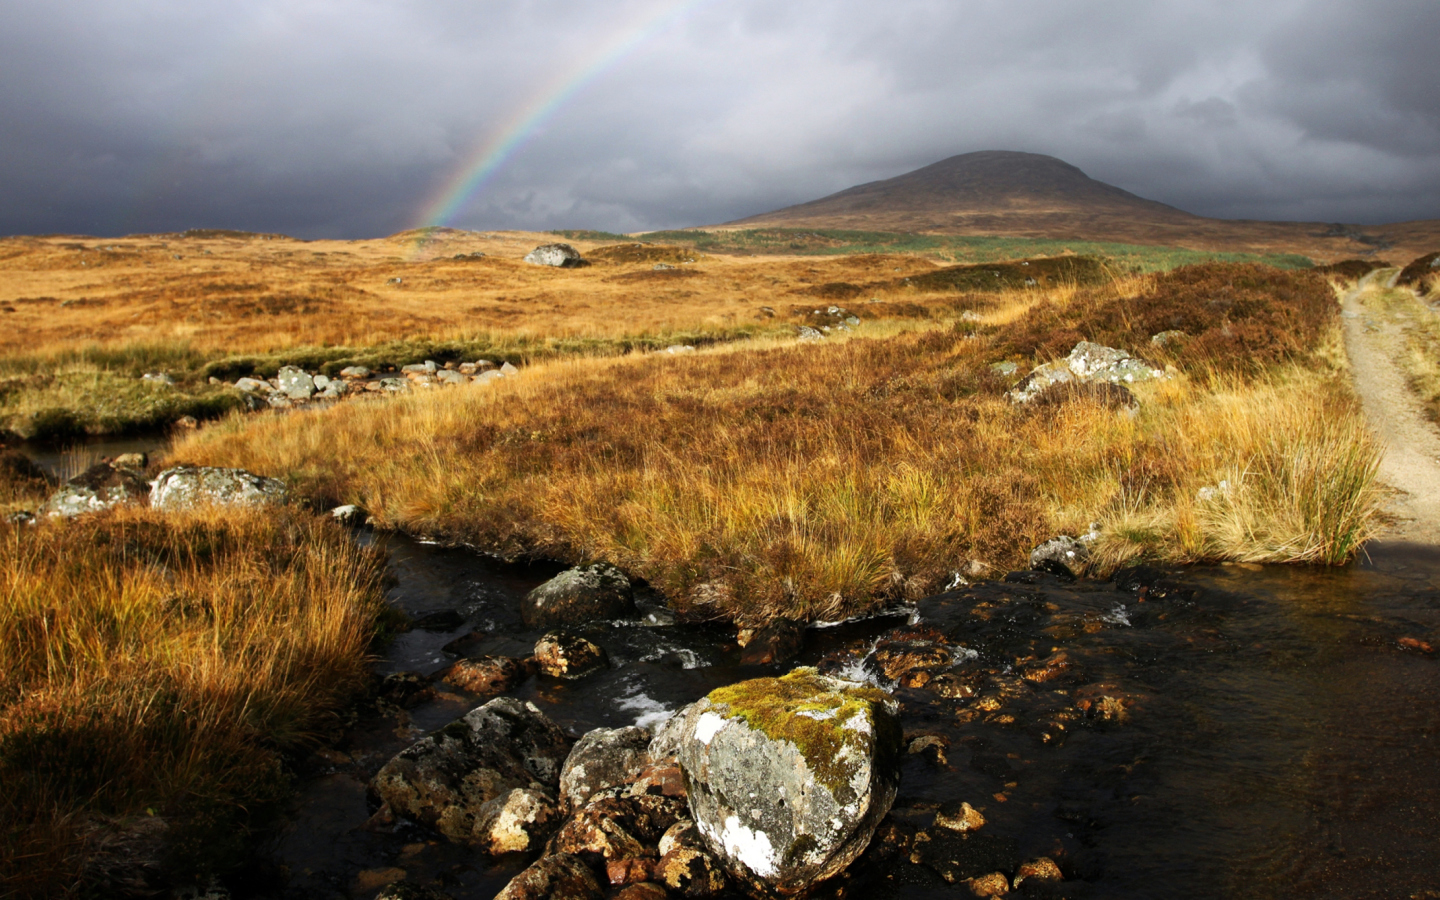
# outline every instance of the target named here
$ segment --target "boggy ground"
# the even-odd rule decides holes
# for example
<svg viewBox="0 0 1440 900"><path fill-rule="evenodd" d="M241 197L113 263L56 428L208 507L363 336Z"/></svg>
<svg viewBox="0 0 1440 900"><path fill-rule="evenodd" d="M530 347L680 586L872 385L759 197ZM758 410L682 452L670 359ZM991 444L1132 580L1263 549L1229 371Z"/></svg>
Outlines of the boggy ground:
<svg viewBox="0 0 1440 900"><path fill-rule="evenodd" d="M762 624L772 618L835 619L935 591L959 572L1005 571L1056 531L1079 535L1098 522L1101 538L1092 551L1099 572L1141 555L1168 560L1344 561L1358 550L1373 527L1375 449L1363 427L1338 348L1338 303L1321 277L1254 266L1212 265L1085 288L1063 287L970 298L978 310L948 322L872 323L822 341L762 340L679 357L661 354L537 364L490 390L444 391L375 403L349 403L311 415L248 417L221 422L174 448L179 461L244 467L285 477L315 503L358 503L384 526L519 556L609 560L656 587L686 616ZM1018 408L1004 394L1031 366L1064 353L1081 338L1135 351L1172 370L1172 377L1134 386L1138 412L1081 393ZM1157 347L1152 334L1183 330L1189 339Z"/></svg>
<svg viewBox="0 0 1440 900"><path fill-rule="evenodd" d="M747 248L725 245L713 253L696 251L690 234L661 236L676 242L640 244L622 235L581 234L573 241L593 264L583 269L559 271L522 263L524 254L553 235L428 230L363 241L300 241L276 235L207 231L101 239L65 236L0 238L0 428L24 438L60 439L159 427L186 415L209 419L243 403L238 393L208 379L273 374L286 363L330 374L355 363L378 370L425 360L524 361L572 355L609 355L676 344L704 344L768 333L790 333L816 307L839 301L892 300L870 307L868 318L921 318L958 312L965 300L947 283L939 294L905 282L907 276L932 275L941 265L1079 252L1107 256L1112 271L1153 270L1205 259L1206 255L1161 248L1013 241L977 253L901 235L872 235L828 258L738 256ZM146 372L168 374L176 384L141 380Z"/></svg>

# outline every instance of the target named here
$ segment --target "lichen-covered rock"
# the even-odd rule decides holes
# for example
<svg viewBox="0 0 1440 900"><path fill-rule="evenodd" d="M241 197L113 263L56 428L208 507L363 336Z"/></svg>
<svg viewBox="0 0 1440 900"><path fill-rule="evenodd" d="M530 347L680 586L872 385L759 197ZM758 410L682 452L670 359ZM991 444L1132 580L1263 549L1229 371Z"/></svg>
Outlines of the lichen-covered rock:
<svg viewBox="0 0 1440 900"><path fill-rule="evenodd" d="M292 366L284 366L279 371L277 378L279 391L293 400L309 399L316 391L316 385L312 376L302 369Z"/></svg>
<svg viewBox="0 0 1440 900"><path fill-rule="evenodd" d="M283 481L253 474L242 469L188 466L176 466L161 472L153 484L150 494L151 507L158 509L178 509L207 504L230 506L257 506L283 503L288 496Z"/></svg>
<svg viewBox="0 0 1440 900"><path fill-rule="evenodd" d="M677 757L684 734L686 719L693 704L679 710L668 719L655 727L654 735L649 746L649 754L652 760L659 762L666 759Z"/></svg>
<svg viewBox="0 0 1440 900"><path fill-rule="evenodd" d="M604 892L594 873L579 859L563 852L541 858L510 881L504 889L496 896L495 900L593 900L602 900Z"/></svg>
<svg viewBox="0 0 1440 900"><path fill-rule="evenodd" d="M438 674L438 678L465 691L482 696L494 696L511 690L523 681L528 673L526 665L520 660L509 657L484 656L459 660Z"/></svg>
<svg viewBox="0 0 1440 900"><path fill-rule="evenodd" d="M650 762L648 747L652 735L644 728L630 726L616 729L601 728L590 731L577 742L564 763L559 784L561 807L568 810L583 806L590 797L601 790L626 783L635 772Z"/></svg>
<svg viewBox="0 0 1440 900"><path fill-rule="evenodd" d="M402 880L391 884L385 888L376 896L375 900L454 900L450 895L438 890Z"/></svg>
<svg viewBox="0 0 1440 900"><path fill-rule="evenodd" d="M1076 538L1065 535L1059 535L1037 546L1031 551L1029 559L1032 569L1051 572L1055 574L1079 574L1088 562L1090 557L1089 547L1100 537L1099 529L1093 524L1089 533Z"/></svg>
<svg viewBox="0 0 1440 900"><path fill-rule="evenodd" d="M584 261L580 253L571 245L563 243L552 243L537 247L524 257L525 263L554 267L572 268L582 265Z"/></svg>
<svg viewBox="0 0 1440 900"><path fill-rule="evenodd" d="M517 788L500 795L481 806L471 841L496 855L528 852L539 849L560 824L561 816L556 804L550 795L534 788Z"/></svg>
<svg viewBox="0 0 1440 900"><path fill-rule="evenodd" d="M529 592L522 602L522 619L527 626L539 628L621 618L635 613L633 590L629 579L615 566L604 562L567 570Z"/></svg>
<svg viewBox="0 0 1440 900"><path fill-rule="evenodd" d="M902 738L895 702L885 692L869 686L817 674L802 667L781 678L758 679L715 690L688 711L679 754L692 815L709 848L731 874L758 892L792 896L835 874L862 853L877 825L889 809L898 786Z"/></svg>
<svg viewBox="0 0 1440 900"><path fill-rule="evenodd" d="M1022 883L1028 880L1039 882L1060 882L1064 880L1064 876L1058 865L1050 857L1040 857L1023 862L1017 872L1013 882L1013 887L1018 890Z"/></svg>
<svg viewBox="0 0 1440 900"><path fill-rule="evenodd" d="M674 895L697 900L716 896L726 888L726 877L719 863L707 850L691 846L677 846L664 853L654 867L654 877Z"/></svg>
<svg viewBox="0 0 1440 900"><path fill-rule="evenodd" d="M1007 395L1014 403L1028 403L1044 394L1057 385L1075 382L1125 385L1165 377L1165 372L1125 351L1081 340L1066 359L1043 364L1037 367Z"/></svg>
<svg viewBox="0 0 1440 900"><path fill-rule="evenodd" d="M630 796L623 794L619 788L610 788L592 797L589 803L579 809L564 823L551 841L550 850L580 856L596 862L646 856L654 857L656 846L668 829L683 817L686 805L681 800L654 795Z"/></svg>
<svg viewBox="0 0 1440 900"><path fill-rule="evenodd" d="M651 882L646 882L627 886L614 895L613 900L667 900L669 894L661 885Z"/></svg>
<svg viewBox="0 0 1440 900"><path fill-rule="evenodd" d="M374 374L371 370L363 366L348 366L340 370L339 375L342 379L353 380L361 380L370 378Z"/></svg>
<svg viewBox="0 0 1440 900"><path fill-rule="evenodd" d="M536 643L534 650L534 659L541 671L550 676L571 681L608 667L608 657L603 648L580 636L558 631L547 634Z"/></svg>
<svg viewBox="0 0 1440 900"><path fill-rule="evenodd" d="M967 802L956 804L952 803L944 805L936 812L934 823L937 827L963 833L977 830L985 825L985 820L982 814L976 810Z"/></svg>
<svg viewBox="0 0 1440 900"><path fill-rule="evenodd" d="M551 795L558 784L560 770L569 751L569 742L559 727L532 704L498 697L423 739L393 757L372 779L370 789L397 814L420 822L456 842L487 844L490 840L489 826L493 823L495 810L485 805L515 789L535 789Z"/></svg>
<svg viewBox="0 0 1440 900"><path fill-rule="evenodd" d="M43 516L69 518L110 508L119 505L144 500L151 491L151 486L139 473L129 467L115 467L108 463L99 463L67 481L50 496L38 512Z"/></svg>

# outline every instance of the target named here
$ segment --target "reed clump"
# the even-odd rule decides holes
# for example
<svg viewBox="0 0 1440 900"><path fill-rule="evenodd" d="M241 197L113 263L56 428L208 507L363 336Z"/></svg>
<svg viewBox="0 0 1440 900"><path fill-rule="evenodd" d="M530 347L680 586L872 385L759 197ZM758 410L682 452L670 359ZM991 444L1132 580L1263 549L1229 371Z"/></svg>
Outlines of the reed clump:
<svg viewBox="0 0 1440 900"><path fill-rule="evenodd" d="M39 897L118 890L117 884L145 890L156 872L195 877L237 863L247 833L287 791L284 757L336 727L336 714L367 682L367 652L382 605L383 558L356 546L339 527L299 511L202 510L175 515L130 508L67 522L45 522L35 526L0 525L0 817L0 880L8 896Z"/></svg>
<svg viewBox="0 0 1440 900"><path fill-rule="evenodd" d="M391 527L473 543L508 554L610 560L655 584L687 615L759 623L775 616L832 619L937 589L959 570L1020 566L1029 548L1057 532L1079 533L1098 520L1109 537L1096 562L1101 569L1132 558L1339 562L1354 554L1375 519L1374 456L1342 376L1328 361L1338 321L1333 294L1321 278L1248 266L1214 265L1158 276L1005 295L977 318L881 323L815 345L769 339L681 357L652 355L553 362L492 386L340 407L319 415L233 420L207 430L175 449L182 460L286 474L301 492L319 499L358 503ZM1135 415L1080 398L1040 408L1015 407L1004 394L1026 369L1004 379L993 365L1019 355L1027 366L1064 354L1081 338L1150 354L1150 336L1188 313L1195 356L1172 350L1176 373L1162 382L1134 386L1142 404ZM1223 481L1241 485L1232 515L1197 507L1196 494Z"/></svg>

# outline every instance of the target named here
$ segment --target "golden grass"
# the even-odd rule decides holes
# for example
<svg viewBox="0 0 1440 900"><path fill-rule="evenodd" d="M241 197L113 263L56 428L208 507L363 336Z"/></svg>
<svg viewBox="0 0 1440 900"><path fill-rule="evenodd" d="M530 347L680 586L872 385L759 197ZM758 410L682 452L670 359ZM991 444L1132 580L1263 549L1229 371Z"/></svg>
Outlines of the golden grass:
<svg viewBox="0 0 1440 900"><path fill-rule="evenodd" d="M287 790L280 755L314 740L367 677L366 652L382 602L382 558L357 547L340 528L296 510L208 511L162 515L146 510L125 510L75 521L0 527L0 837L0 883L17 896L60 895L106 873L112 877L139 864L164 862L176 876L230 861L242 848L246 826Z"/></svg>
<svg viewBox="0 0 1440 900"><path fill-rule="evenodd" d="M933 590L972 560L1000 569L1021 564L1028 549L1058 531L1076 534L1098 519L1111 535L1099 556L1102 566L1140 555L1175 560L1344 561L1358 549L1374 516L1372 447L1345 384L1326 355L1338 322L1329 289L1319 278L1221 266L1204 272L1051 293L1030 310L1001 304L995 322L903 329L866 326L854 337L812 345L770 341L675 358L656 355L552 362L494 387L343 406L317 415L235 419L208 429L175 449L176 458L286 475L309 496L359 504L393 527L475 543L507 553L610 560L658 586L685 613L758 623L776 615L830 619ZM989 366L1034 335L1035 319L1135 348L1149 341L1145 312L1159 308L1167 290L1199 291L1209 277L1208 296L1231 300L1196 319L1195 356L1175 379L1137 389L1143 405L1135 416L1080 400L1034 410L1013 408ZM1198 507L1196 491L1225 479L1238 487L1228 506ZM1279 327L1296 303L1319 319L1296 336ZM1267 291L1293 294L1267 304Z"/></svg>

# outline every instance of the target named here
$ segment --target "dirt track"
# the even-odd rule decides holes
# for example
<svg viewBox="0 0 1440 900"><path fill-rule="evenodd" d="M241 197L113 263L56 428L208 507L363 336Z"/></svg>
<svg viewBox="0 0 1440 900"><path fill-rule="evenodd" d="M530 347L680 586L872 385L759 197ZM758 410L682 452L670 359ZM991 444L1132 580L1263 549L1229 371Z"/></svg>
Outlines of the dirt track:
<svg viewBox="0 0 1440 900"><path fill-rule="evenodd" d="M1380 467L1380 479L1397 492L1388 509L1398 520L1384 537L1393 540L1440 545L1440 431L1429 421L1394 360L1402 350L1400 326L1382 313L1369 311L1360 301L1362 293L1376 286L1377 279L1386 279L1385 287L1391 287L1399 271L1383 270L1367 276L1342 299L1345 346L1368 422L1386 446Z"/></svg>

